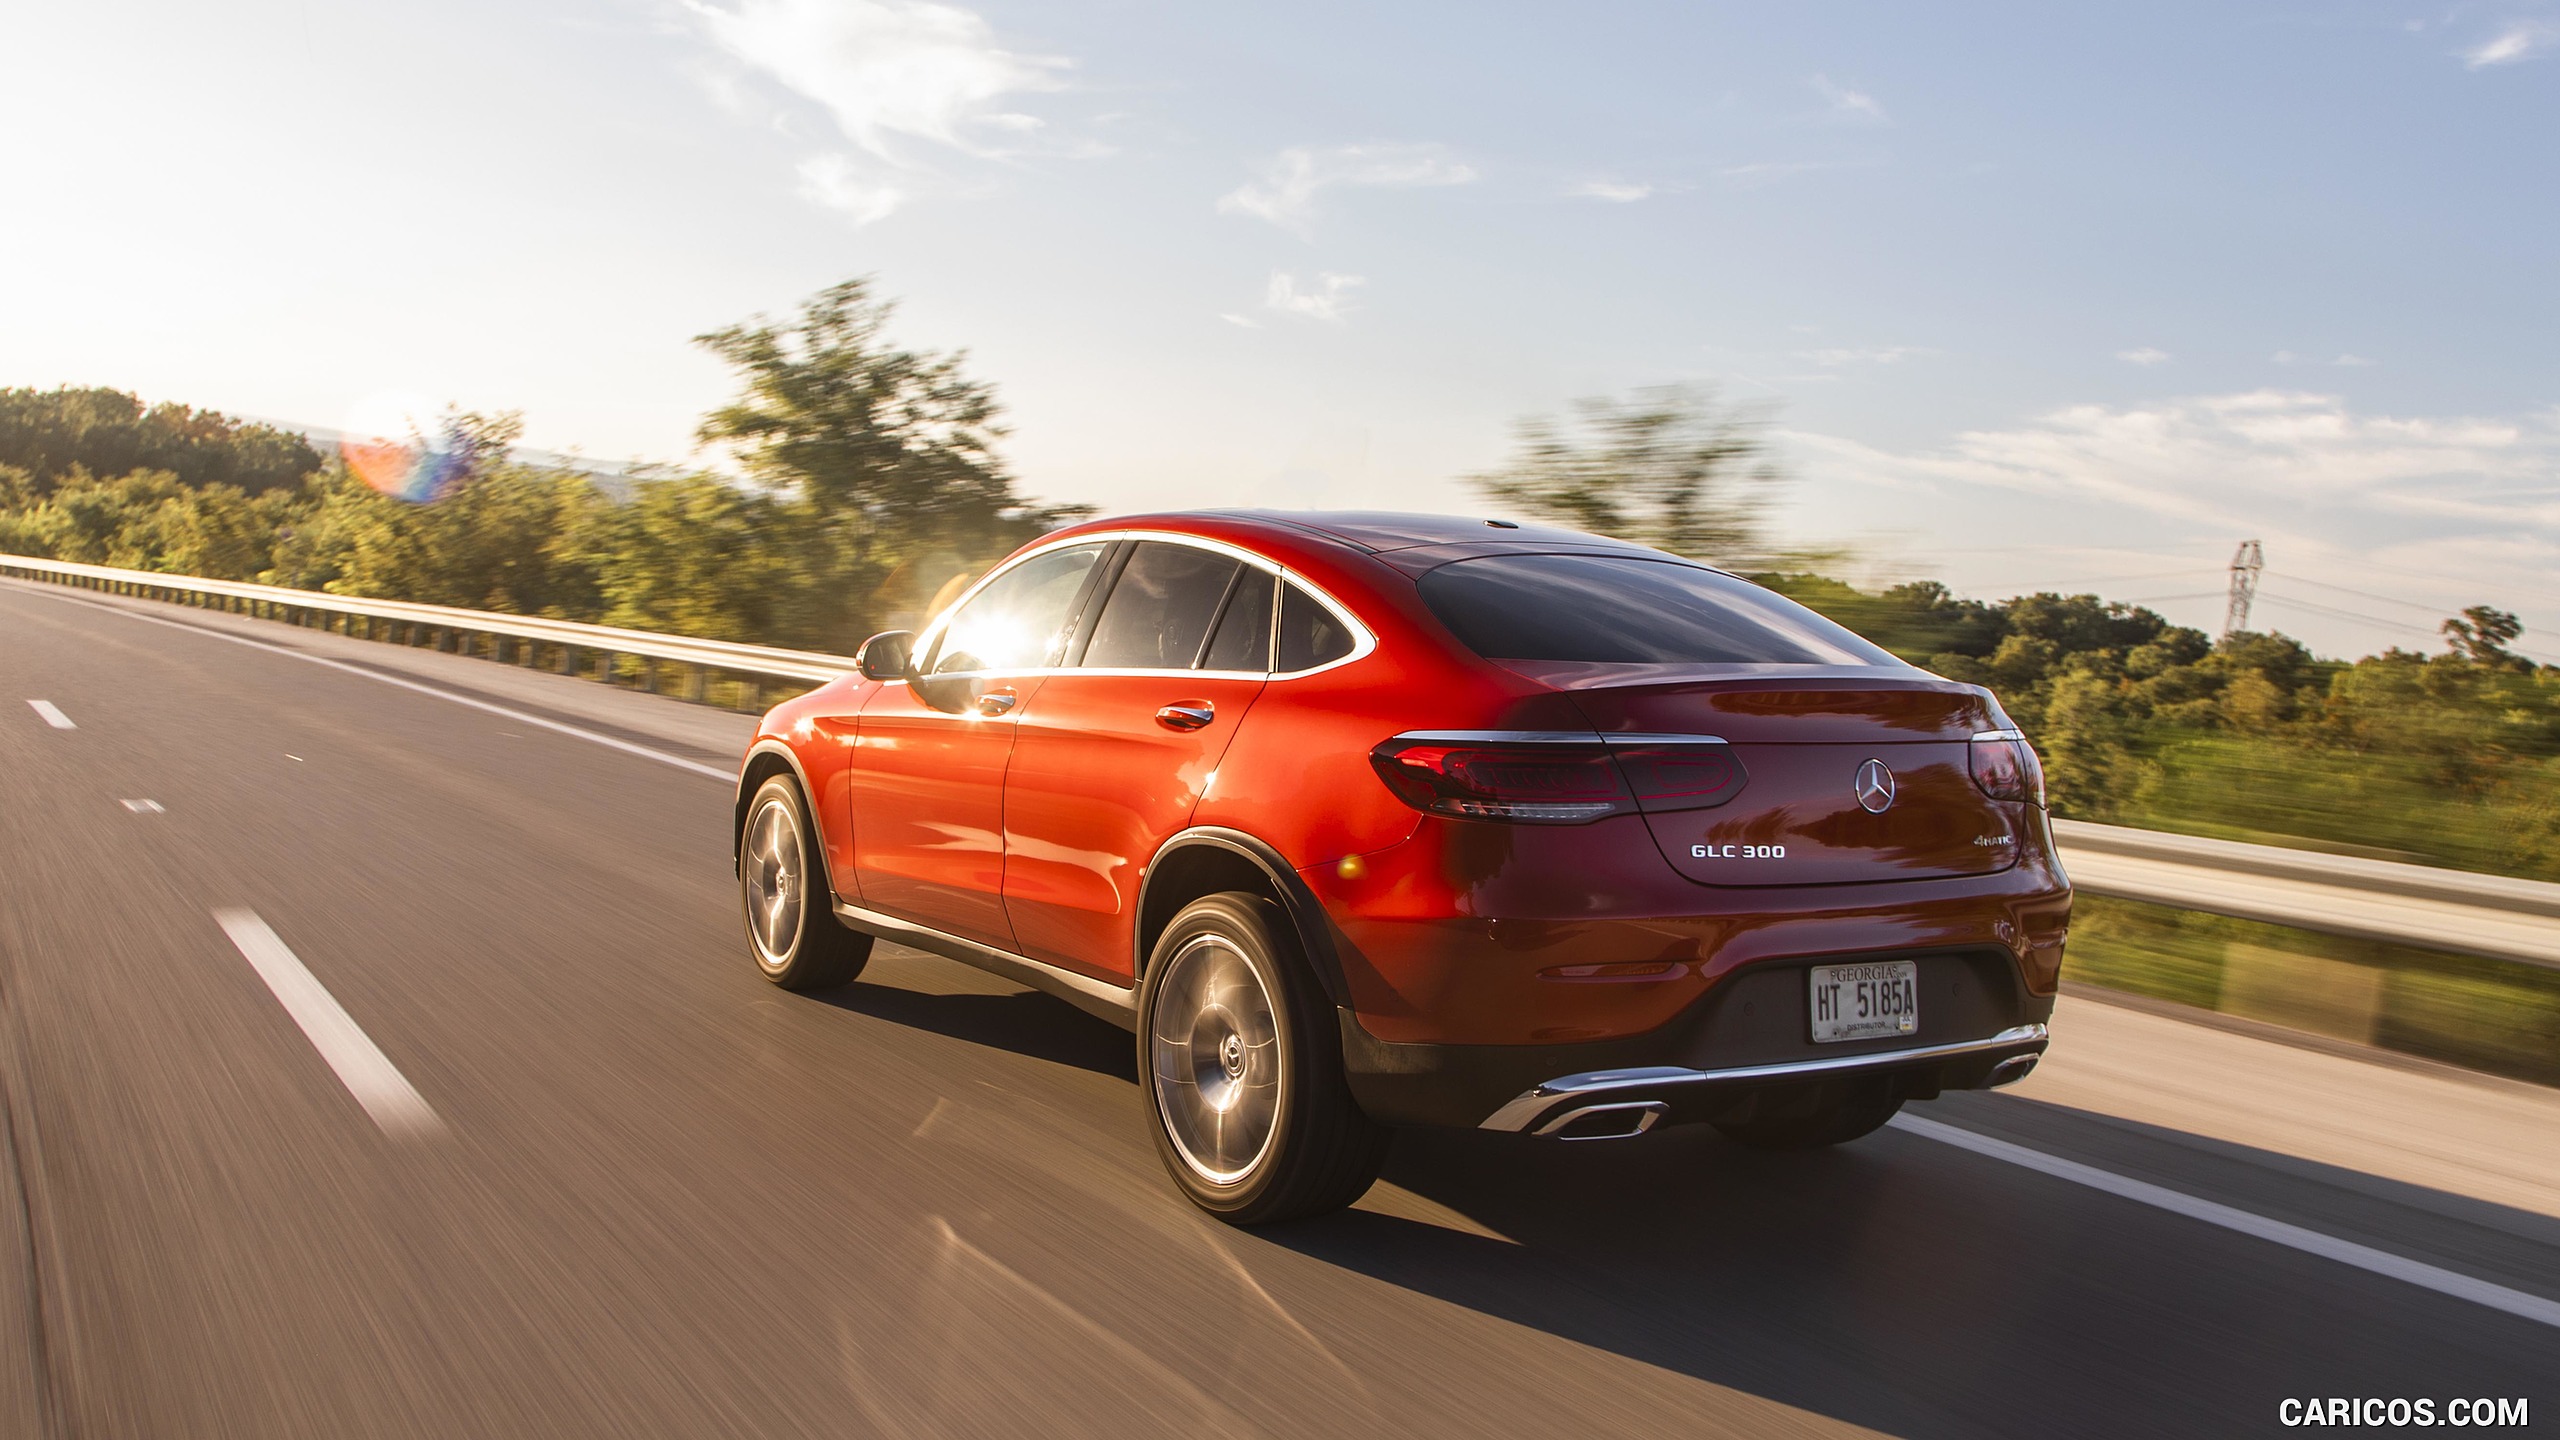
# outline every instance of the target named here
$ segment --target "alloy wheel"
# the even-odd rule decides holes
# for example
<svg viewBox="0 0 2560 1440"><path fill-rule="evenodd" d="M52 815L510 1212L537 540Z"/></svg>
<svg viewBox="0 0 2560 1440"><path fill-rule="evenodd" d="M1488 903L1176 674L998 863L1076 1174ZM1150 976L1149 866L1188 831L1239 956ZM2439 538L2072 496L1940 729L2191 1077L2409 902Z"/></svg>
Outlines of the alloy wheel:
<svg viewBox="0 0 2560 1440"><path fill-rule="evenodd" d="M1149 1050L1157 1107L1170 1139L1189 1168L1213 1185L1232 1185L1247 1177L1270 1149L1276 1130L1285 1069L1273 1000L1256 970L1234 944L1217 935L1196 935L1169 959L1153 1009Z"/></svg>
<svg viewBox="0 0 2560 1440"><path fill-rule="evenodd" d="M805 893L804 864L798 826L788 803L777 797L762 805L751 820L741 862L749 929L761 962L767 969L779 969L788 962L800 928Z"/></svg>

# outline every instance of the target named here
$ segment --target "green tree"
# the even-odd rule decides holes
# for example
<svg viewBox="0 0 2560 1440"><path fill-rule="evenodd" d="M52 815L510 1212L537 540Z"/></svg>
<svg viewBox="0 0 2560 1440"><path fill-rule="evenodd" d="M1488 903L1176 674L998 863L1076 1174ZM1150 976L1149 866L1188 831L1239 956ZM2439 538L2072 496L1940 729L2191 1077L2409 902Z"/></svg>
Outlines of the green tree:
<svg viewBox="0 0 2560 1440"><path fill-rule="evenodd" d="M1520 422L1516 455L1505 467L1468 478L1481 493L1532 517L1727 565L1762 558L1764 506L1782 475L1766 454L1759 416L1717 409L1707 393L1683 385L1642 388L1625 400L1597 396L1576 403L1574 426L1547 416Z"/></svg>
<svg viewBox="0 0 2560 1440"><path fill-rule="evenodd" d="M250 494L291 487L320 465L320 457L301 435L170 402L147 407L134 394L110 389L62 387L54 390L0 389L0 465L22 469L39 494L81 470L92 476L117 476L141 470L164 470L189 486L225 484Z"/></svg>
<svg viewBox="0 0 2560 1440"><path fill-rule="evenodd" d="M2454 652L2472 663L2498 669L2531 669L2533 664L2505 648L2524 633L2521 623L2514 614L2482 605L2465 608L2460 616L2446 620L2440 628Z"/></svg>

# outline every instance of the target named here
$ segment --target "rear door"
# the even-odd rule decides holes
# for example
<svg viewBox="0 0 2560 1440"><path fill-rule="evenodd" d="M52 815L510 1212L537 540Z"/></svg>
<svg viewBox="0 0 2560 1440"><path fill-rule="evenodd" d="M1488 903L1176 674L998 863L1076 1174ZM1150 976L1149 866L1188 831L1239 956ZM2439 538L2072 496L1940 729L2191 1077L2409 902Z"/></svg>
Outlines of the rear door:
<svg viewBox="0 0 2560 1440"><path fill-rule="evenodd" d="M1143 869L1163 842L1188 824L1246 710L1262 691L1270 665L1276 574L1227 551L1165 539L1143 539L1132 545L1074 656L1021 706L1004 801L1005 909L1020 950L1032 958L1121 984L1133 982L1132 918Z"/></svg>

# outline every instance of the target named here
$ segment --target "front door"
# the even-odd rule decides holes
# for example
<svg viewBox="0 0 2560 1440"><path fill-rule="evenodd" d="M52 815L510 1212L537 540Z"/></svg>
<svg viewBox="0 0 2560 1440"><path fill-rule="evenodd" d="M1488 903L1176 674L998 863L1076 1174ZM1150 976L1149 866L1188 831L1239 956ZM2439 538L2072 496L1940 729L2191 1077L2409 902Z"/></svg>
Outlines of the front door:
<svg viewBox="0 0 2560 1440"><path fill-rule="evenodd" d="M1166 839L1185 827L1268 672L1275 576L1225 552L1163 540L1136 543L1075 657L1021 705L1004 803L1006 913L1022 954L1121 985L1133 983L1132 920L1143 868Z"/></svg>
<svg viewBox="0 0 2560 1440"><path fill-rule="evenodd" d="M923 638L914 678L882 685L861 713L847 779L856 877L864 907L1000 948L1016 948L1003 906L1003 782L1021 707L1038 692L1045 671L1058 661L1108 543L1094 542L1035 554L995 575Z"/></svg>

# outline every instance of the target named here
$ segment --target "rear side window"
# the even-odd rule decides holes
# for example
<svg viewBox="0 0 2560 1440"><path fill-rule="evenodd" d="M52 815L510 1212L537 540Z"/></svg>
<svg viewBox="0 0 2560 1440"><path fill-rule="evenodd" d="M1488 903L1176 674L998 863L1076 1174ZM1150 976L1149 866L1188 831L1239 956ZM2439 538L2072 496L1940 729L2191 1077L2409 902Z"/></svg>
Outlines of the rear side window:
<svg viewBox="0 0 2560 1440"><path fill-rule="evenodd" d="M1208 670L1262 673L1270 670L1272 613L1277 578L1256 569L1246 569L1239 580L1216 627L1201 668Z"/></svg>
<svg viewBox="0 0 2560 1440"><path fill-rule="evenodd" d="M1146 541L1138 543L1115 583L1095 625L1081 663L1088 668L1187 669L1194 667L1229 589L1243 568L1236 559L1192 546Z"/></svg>
<svg viewBox="0 0 2560 1440"><path fill-rule="evenodd" d="M1033 557L1000 574L961 606L946 626L927 674L1040 669L1057 664L1075 616L1076 603L1106 546L1100 543L1074 546Z"/></svg>
<svg viewBox="0 0 2560 1440"><path fill-rule="evenodd" d="M1819 614L1771 591L1702 566L1630 557L1548 554L1500 556L1453 562L1426 573L1417 584L1426 606L1464 643L1484 658L1599 663L1755 663L1898 666L1896 657Z"/></svg>
<svg viewBox="0 0 2560 1440"><path fill-rule="evenodd" d="M1285 674L1308 670L1346 657L1355 649L1352 634L1342 621L1306 591L1295 584L1284 584L1279 629L1277 671Z"/></svg>

